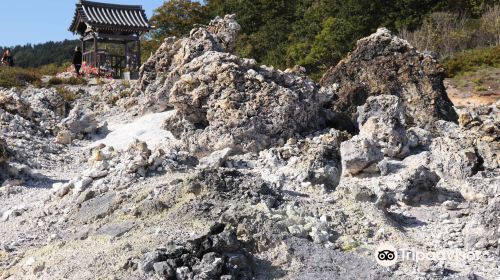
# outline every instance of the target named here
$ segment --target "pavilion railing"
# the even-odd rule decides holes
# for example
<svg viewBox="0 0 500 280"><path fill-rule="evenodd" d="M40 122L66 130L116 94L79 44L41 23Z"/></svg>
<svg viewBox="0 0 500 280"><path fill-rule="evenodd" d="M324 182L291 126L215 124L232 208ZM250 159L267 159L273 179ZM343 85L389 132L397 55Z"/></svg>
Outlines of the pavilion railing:
<svg viewBox="0 0 500 280"><path fill-rule="evenodd" d="M114 77L119 78L126 69L134 71L137 71L139 67L137 64L138 58L134 55L125 56L109 54L104 51L99 51L96 56L93 51L83 53L83 60L89 65L93 67L97 67L101 73L104 72L109 72L112 70Z"/></svg>

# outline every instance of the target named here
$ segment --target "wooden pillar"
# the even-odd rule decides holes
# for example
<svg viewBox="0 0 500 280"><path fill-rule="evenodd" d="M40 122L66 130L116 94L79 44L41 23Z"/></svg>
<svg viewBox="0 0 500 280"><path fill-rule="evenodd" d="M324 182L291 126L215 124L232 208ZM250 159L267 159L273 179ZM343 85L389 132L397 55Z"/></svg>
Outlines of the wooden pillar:
<svg viewBox="0 0 500 280"><path fill-rule="evenodd" d="M141 51L140 40L140 36L138 36L137 43L137 71L140 68L142 63L141 62Z"/></svg>
<svg viewBox="0 0 500 280"><path fill-rule="evenodd" d="M95 33L93 33L94 43L94 51L93 49L94 61L93 66L99 68L98 56L97 51L98 45L97 41L97 37Z"/></svg>
<svg viewBox="0 0 500 280"><path fill-rule="evenodd" d="M130 62L129 59L129 51L127 41L124 42L125 53L125 57L126 67L130 67L129 62Z"/></svg>

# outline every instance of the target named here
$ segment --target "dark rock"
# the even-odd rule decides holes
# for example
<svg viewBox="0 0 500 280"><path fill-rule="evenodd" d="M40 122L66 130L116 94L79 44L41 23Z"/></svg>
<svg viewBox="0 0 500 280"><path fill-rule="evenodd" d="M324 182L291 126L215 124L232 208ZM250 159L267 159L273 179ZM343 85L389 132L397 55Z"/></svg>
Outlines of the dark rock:
<svg viewBox="0 0 500 280"><path fill-rule="evenodd" d="M84 202L81 205L80 209L76 214L76 218L81 221L86 222L102 218L114 211L114 200L116 196L116 192L109 192L103 195Z"/></svg>
<svg viewBox="0 0 500 280"><path fill-rule="evenodd" d="M182 245L175 246L171 245L166 249L159 249L153 252L146 253L140 262L139 267L143 272L148 273L154 269L158 276L164 277L167 279L174 276L164 276L175 274L176 279L201 279L205 280L218 279L223 275L237 277L233 279L251 279L253 274L250 261L245 250L236 237L236 232L222 224L217 224L212 227L209 234L203 235L197 238L187 241Z"/></svg>
<svg viewBox="0 0 500 280"><path fill-rule="evenodd" d="M153 264L153 268L156 274L157 275L162 279L171 279L175 277L175 271L168 263L164 261L165 262L158 262Z"/></svg>
<svg viewBox="0 0 500 280"><path fill-rule="evenodd" d="M446 93L443 81L445 77L444 71L431 56L420 53L406 41L394 36L386 29L381 28L375 33L358 41L356 49L336 66L327 71L319 83L324 87L331 88L337 92L337 97L332 103L333 111L346 114L354 121L357 117L357 107L363 105L369 97L384 94L396 95L402 99L406 110L406 128L417 126L430 129L435 121L441 119L456 122L458 117Z"/></svg>
<svg viewBox="0 0 500 280"><path fill-rule="evenodd" d="M107 235L113 237L119 237L130 231L134 226L134 223L130 222L124 222L126 223L112 224L107 224L103 226L96 231L96 234L103 235Z"/></svg>

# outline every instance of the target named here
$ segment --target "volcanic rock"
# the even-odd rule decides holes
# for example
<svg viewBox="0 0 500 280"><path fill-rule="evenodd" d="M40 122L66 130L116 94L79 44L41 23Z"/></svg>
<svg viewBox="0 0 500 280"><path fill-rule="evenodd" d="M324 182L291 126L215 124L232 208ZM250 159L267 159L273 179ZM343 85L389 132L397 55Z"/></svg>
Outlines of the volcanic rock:
<svg viewBox="0 0 500 280"><path fill-rule="evenodd" d="M459 179L464 179L473 175L477 172L478 164L479 164L477 155L473 145L467 143L466 139L456 139L448 137L439 137L434 139L430 147L430 151L432 154L432 163L435 169L443 174L444 177Z"/></svg>
<svg viewBox="0 0 500 280"><path fill-rule="evenodd" d="M11 114L18 115L26 119L31 119L33 116L33 111L31 107L28 102L21 97L18 93L13 90L5 92L6 91L0 91L0 109L5 111Z"/></svg>
<svg viewBox="0 0 500 280"><path fill-rule="evenodd" d="M359 40L355 50L351 52L349 56L341 61L338 65L328 70L320 81L321 86L336 89L337 96L332 102L333 111L349 115L353 121L357 118L357 106L363 105L369 97L384 94L394 95L401 98L406 110L406 127L417 126L423 128L430 128L435 121L440 119L456 122L458 117L451 102L447 96L443 82L445 76L444 71L431 56L420 53L406 41L394 36L386 28L379 28L377 32L365 38Z"/></svg>
<svg viewBox="0 0 500 280"><path fill-rule="evenodd" d="M405 128L405 111L401 99L396 96L388 95L381 95L379 96L373 96L369 97L363 106L358 107L358 124L360 128L360 136L374 140L385 156L402 158L408 154L409 150L409 143Z"/></svg>
<svg viewBox="0 0 500 280"><path fill-rule="evenodd" d="M384 155L376 145L373 140L365 138L358 136L356 136L351 139L342 143L340 148L340 152L342 161L342 169L344 175L355 175L359 173L382 160Z"/></svg>
<svg viewBox="0 0 500 280"><path fill-rule="evenodd" d="M209 51L184 66L184 74L174 86L170 94L170 102L177 111L176 116L168 121L165 126L169 130L177 137L185 141L190 151L217 150L228 147L246 151L259 151L287 140L298 134L306 134L323 126L322 110L327 94L307 78L264 67L259 67L254 60L242 59L227 53Z"/></svg>
<svg viewBox="0 0 500 280"><path fill-rule="evenodd" d="M208 51L226 52L231 51L238 33L241 28L235 19L235 15L227 15L223 18L217 18L211 21L208 26L201 26L192 30L189 37L180 39L173 37L166 38L164 42L159 48L144 64L140 70L140 78L138 82L138 87L140 91L144 92L148 99L147 106L154 106L162 108L168 105L168 99L172 88L182 75L184 65Z"/></svg>

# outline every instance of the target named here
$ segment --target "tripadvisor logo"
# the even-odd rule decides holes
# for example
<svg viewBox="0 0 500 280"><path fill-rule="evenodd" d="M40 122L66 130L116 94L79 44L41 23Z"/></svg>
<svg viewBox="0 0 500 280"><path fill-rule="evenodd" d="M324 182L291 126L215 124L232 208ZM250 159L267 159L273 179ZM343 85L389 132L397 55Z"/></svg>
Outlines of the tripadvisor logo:
<svg viewBox="0 0 500 280"><path fill-rule="evenodd" d="M375 252L375 256L377 263L383 266L388 267L393 265L397 263L398 261L398 252L395 247L390 244L380 244L377 248Z"/></svg>
<svg viewBox="0 0 500 280"><path fill-rule="evenodd" d="M376 249L374 253L376 262L381 265L387 267L391 266L399 262L406 261L418 262L426 260L437 261L445 261L449 260L460 261L474 261L481 260L481 252L466 252L459 250L448 249L431 252L422 251L415 248L404 248L396 249L393 245L386 243L381 243Z"/></svg>

